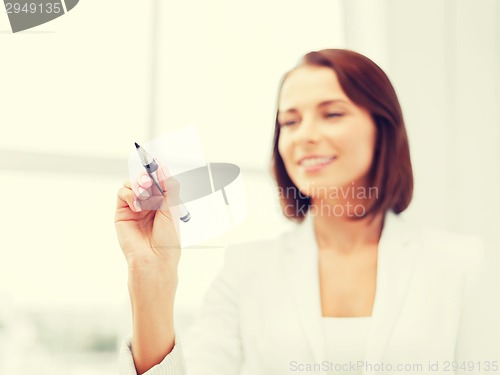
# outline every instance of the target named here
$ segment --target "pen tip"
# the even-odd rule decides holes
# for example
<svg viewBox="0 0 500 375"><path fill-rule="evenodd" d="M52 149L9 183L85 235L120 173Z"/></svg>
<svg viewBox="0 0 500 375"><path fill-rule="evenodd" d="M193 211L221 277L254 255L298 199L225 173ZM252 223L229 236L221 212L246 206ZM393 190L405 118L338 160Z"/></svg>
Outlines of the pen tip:
<svg viewBox="0 0 500 375"><path fill-rule="evenodd" d="M135 142L135 147L138 148L140 148L140 146L136 143Z"/></svg>

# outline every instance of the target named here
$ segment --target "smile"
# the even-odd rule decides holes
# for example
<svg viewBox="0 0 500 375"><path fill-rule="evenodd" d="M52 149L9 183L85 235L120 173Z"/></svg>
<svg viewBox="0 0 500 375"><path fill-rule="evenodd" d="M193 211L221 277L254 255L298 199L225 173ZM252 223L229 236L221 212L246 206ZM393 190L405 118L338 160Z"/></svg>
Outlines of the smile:
<svg viewBox="0 0 500 375"><path fill-rule="evenodd" d="M336 158L335 156L330 156L332 157L317 157L304 159L298 164L306 171L316 171L321 169L333 162Z"/></svg>

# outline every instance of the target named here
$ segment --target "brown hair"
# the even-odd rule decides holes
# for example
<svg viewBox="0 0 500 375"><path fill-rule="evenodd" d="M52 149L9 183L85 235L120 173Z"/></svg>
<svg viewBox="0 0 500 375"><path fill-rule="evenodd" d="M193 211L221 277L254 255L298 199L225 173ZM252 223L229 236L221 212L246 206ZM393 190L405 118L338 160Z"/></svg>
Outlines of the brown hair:
<svg viewBox="0 0 500 375"><path fill-rule="evenodd" d="M357 105L369 111L377 128L377 136L372 165L368 173L368 182L370 186L376 187L379 193L377 197L363 215L356 218L361 219L390 209L397 214L405 210L411 202L413 191L413 176L408 141L401 109L396 93L387 76L378 65L363 55L349 50L341 49L325 49L323 50L310 52L303 56L296 68L307 65L325 67L329 68L335 71L340 85L347 96ZM278 120L278 110L276 110L275 128L273 142L273 152L271 164L271 171L276 181L279 190L288 192L292 190L298 193L298 189L289 177L278 149L278 143L280 135L280 128ZM310 198L300 193L280 195L280 201L284 215L291 220L302 222L311 204ZM284 81L295 68L283 75L278 92L280 94ZM297 208L288 213L286 207L292 207Z"/></svg>

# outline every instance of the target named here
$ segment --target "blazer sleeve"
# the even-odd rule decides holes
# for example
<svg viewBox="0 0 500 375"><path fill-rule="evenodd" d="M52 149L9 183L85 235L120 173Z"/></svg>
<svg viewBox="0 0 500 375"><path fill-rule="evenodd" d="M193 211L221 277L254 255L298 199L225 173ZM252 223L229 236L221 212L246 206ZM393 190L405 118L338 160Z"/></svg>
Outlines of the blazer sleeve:
<svg viewBox="0 0 500 375"><path fill-rule="evenodd" d="M184 357L179 337L176 333L174 347L170 353L163 359L161 363L148 370L144 375L182 375L186 374L185 358ZM119 353L119 375L137 375L137 374L132 354L132 348L131 346L132 338L130 334L127 338L122 341Z"/></svg>
<svg viewBox="0 0 500 375"><path fill-rule="evenodd" d="M487 294L488 290L485 275L486 267L484 246L482 241L478 238L470 238L470 242L467 243L468 249L465 261L465 268L463 288L462 308L458 333L456 344L455 359L458 366L456 374L486 374L493 369L485 370L493 364L486 363L494 359L487 353L491 353L491 342L487 339L488 333L491 329L488 322L487 299L492 297Z"/></svg>
<svg viewBox="0 0 500 375"><path fill-rule="evenodd" d="M195 319L195 323L187 333L181 342L176 334L176 342L172 352L167 355L162 362L149 370L145 375L236 375L240 373L243 358L239 322L239 315L238 311L239 301L238 293L241 268L238 247L228 247L225 252L223 266L211 284L203 299L202 306ZM136 375L130 347L130 337L122 343L119 357L120 367L120 375Z"/></svg>

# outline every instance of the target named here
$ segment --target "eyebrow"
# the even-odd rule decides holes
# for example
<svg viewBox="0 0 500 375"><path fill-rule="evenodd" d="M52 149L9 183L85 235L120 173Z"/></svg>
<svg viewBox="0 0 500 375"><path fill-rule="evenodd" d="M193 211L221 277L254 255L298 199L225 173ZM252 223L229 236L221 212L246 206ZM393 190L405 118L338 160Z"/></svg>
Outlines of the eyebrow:
<svg viewBox="0 0 500 375"><path fill-rule="evenodd" d="M327 100L322 102L317 105L318 108L331 104L337 103L341 103L348 104L347 101L346 101L342 99L334 99L330 100ZM278 113L284 113L293 112L297 112L297 109L295 108L290 108L284 111L279 111L278 109Z"/></svg>

